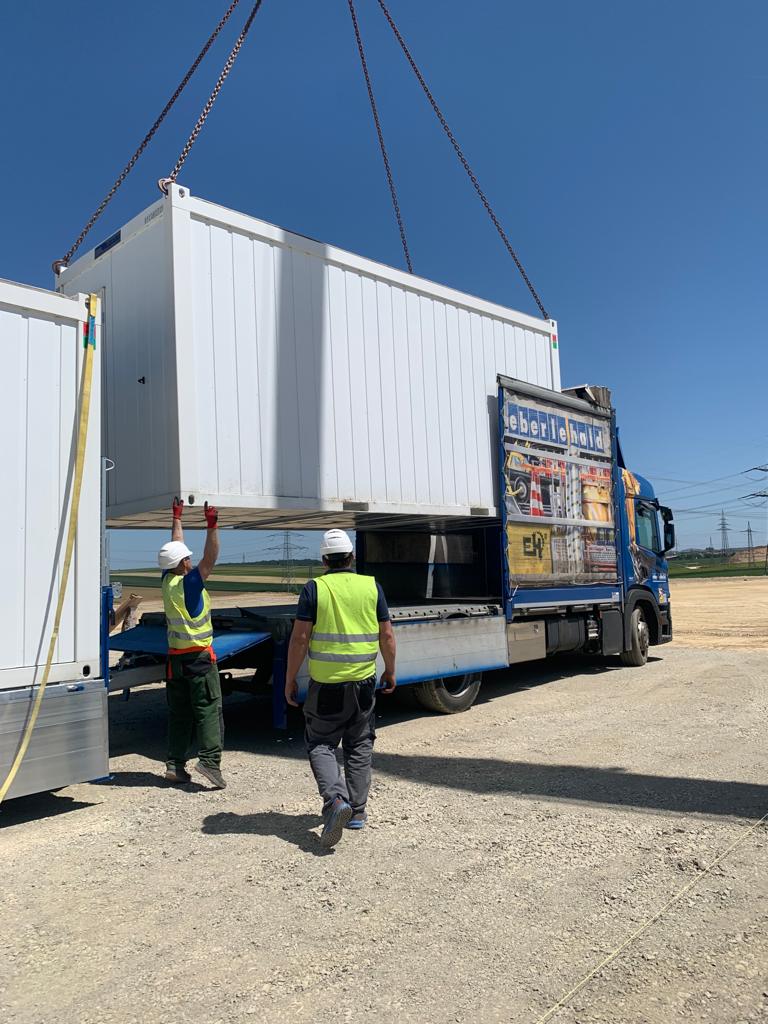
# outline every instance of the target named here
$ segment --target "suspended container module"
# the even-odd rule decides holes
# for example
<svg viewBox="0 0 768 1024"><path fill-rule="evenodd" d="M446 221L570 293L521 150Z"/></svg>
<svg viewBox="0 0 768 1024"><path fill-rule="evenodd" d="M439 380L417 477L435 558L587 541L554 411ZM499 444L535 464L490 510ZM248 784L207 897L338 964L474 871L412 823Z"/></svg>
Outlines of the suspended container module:
<svg viewBox="0 0 768 1024"><path fill-rule="evenodd" d="M560 381L556 324L491 303L290 232L192 196L186 188L174 185L168 194L60 274L60 290L98 292L104 301L104 454L116 462L108 483L108 516L112 526L167 526L167 509L175 494L192 504L217 503L225 526L321 528L331 523L362 527L496 517L499 513L496 454L498 442L497 373L559 391Z"/></svg>

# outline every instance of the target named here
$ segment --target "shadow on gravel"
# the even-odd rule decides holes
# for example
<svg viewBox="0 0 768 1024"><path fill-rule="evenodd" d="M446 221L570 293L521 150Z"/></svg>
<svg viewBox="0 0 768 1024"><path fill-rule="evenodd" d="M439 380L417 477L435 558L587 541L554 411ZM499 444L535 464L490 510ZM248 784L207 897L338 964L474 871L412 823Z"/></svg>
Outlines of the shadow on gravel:
<svg viewBox="0 0 768 1024"><path fill-rule="evenodd" d="M111 694L109 701L110 733L110 757L135 753L160 762L164 762L167 727L167 711L164 687L136 689L127 701L119 694ZM483 705L509 694L525 691L573 676L609 674L622 668L618 659L566 656L486 673L476 704ZM270 753L279 741L271 727L271 694L253 696L237 693L224 699L225 748ZM406 685L390 697L379 696L377 703L377 728L435 716L416 703L412 687ZM300 738L303 734L303 717L300 711L289 709L287 735Z"/></svg>
<svg viewBox="0 0 768 1024"><path fill-rule="evenodd" d="M768 808L768 786L741 782L638 774L619 768L510 761L495 758L447 757L376 752L374 772L427 785L450 788L477 794L504 793L513 796L642 809L649 811L751 818L761 816ZM226 750L240 750L258 757L304 760L303 719L299 712L290 713L288 733L278 737L270 730L270 698L236 695L225 702ZM165 754L166 707L163 689L137 691L128 703L111 703L111 754L138 753L162 762ZM605 674L622 669L619 663L596 658L564 658L489 674L480 692L480 704L506 695L544 685L571 675ZM316 842L315 837L301 838L306 825L296 825L297 818L276 814L246 816L224 815L234 830L279 836L300 846L303 841ZM377 729L381 734L388 726L430 716L416 705L407 687L392 698L380 697L377 703ZM163 781L148 782L145 773L119 773L128 785L164 785ZM433 718L438 727L441 716ZM132 776L143 777L132 783Z"/></svg>
<svg viewBox="0 0 768 1024"><path fill-rule="evenodd" d="M432 786L454 788L478 794L500 793L582 803L632 807L654 811L750 818L761 817L768 809L768 786L741 782L634 774L619 767L607 768L574 765L542 764L486 758L447 757L376 753L374 771Z"/></svg>
<svg viewBox="0 0 768 1024"><path fill-rule="evenodd" d="M40 819L54 817L58 815L97 806L100 801L94 802L81 801L68 796L51 793L45 793L15 798L4 803L0 809L0 829Z"/></svg>
<svg viewBox="0 0 768 1024"><path fill-rule="evenodd" d="M185 784L172 783L162 778L163 765L159 764L158 773L137 771L113 772L105 785L123 787L155 788L168 789L173 788L192 793L204 791L211 788L195 781Z"/></svg>
<svg viewBox="0 0 768 1024"><path fill-rule="evenodd" d="M326 849L320 846L318 835L311 831L322 823L321 815L292 815L276 812L264 812L241 815L231 812L223 812L205 817L203 823L202 832L211 835L234 834L249 834L263 836L275 836L296 846L304 852L323 857L333 853L332 849Z"/></svg>

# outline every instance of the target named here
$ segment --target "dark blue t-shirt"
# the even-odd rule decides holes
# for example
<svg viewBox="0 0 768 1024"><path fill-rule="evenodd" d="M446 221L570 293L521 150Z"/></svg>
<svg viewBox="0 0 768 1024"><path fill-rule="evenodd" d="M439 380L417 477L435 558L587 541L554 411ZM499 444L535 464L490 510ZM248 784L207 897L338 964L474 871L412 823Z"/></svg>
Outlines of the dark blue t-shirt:
<svg viewBox="0 0 768 1024"><path fill-rule="evenodd" d="M299 621L317 623L317 583L313 580L309 580L304 586L299 598L295 618ZM390 615L387 603L381 585L376 583L378 593L377 604L377 619L380 623L390 621ZM330 572L352 572L348 569L333 570Z"/></svg>
<svg viewBox="0 0 768 1024"><path fill-rule="evenodd" d="M183 583L185 600L185 604L188 614L192 617L196 617L202 614L203 610L203 600L202 595L205 585L198 567L196 567L184 576ZM162 574L163 579L170 570L166 570Z"/></svg>

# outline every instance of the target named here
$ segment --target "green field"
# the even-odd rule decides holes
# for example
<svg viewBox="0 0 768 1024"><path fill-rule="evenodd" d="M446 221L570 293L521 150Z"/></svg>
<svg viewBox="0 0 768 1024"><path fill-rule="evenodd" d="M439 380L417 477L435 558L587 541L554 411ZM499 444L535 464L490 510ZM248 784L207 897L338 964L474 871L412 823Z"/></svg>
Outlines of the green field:
<svg viewBox="0 0 768 1024"><path fill-rule="evenodd" d="M236 580L222 580L216 578L215 572L206 585L211 592L298 593L305 581L321 571L321 567L318 563L293 566L293 575L296 581L293 587L282 582L285 575L284 568L273 563L265 564L219 564L216 571L222 575L242 577ZM670 561L670 578L693 578L759 576L765 575L764 562L754 566L709 560L697 561L674 560ZM125 589L160 589L160 575L135 575L147 569L116 571L111 573L111 581L120 581ZM274 578L274 583L253 578L265 576Z"/></svg>
<svg viewBox="0 0 768 1024"><path fill-rule="evenodd" d="M750 566L746 564L736 564L706 560L701 562L672 560L669 564L670 578L697 578L720 577L762 576L766 573L764 564Z"/></svg>
<svg viewBox="0 0 768 1024"><path fill-rule="evenodd" d="M212 592L239 592L262 593L267 592L290 593L298 593L305 581L321 571L320 563L313 564L293 565L292 572L295 582L293 586L284 583L285 573L284 567L271 563L264 564L254 563L247 564L237 563L231 564L223 563L218 565L213 575L207 582L207 589ZM110 572L111 582L121 582L125 590L160 590L161 580L159 571L138 568ZM237 579L217 579L217 575L240 578ZM258 577L274 578L274 582L266 582Z"/></svg>
<svg viewBox="0 0 768 1024"><path fill-rule="evenodd" d="M218 581L213 577L206 582L206 587L210 592L251 593L298 593L302 585L301 581L292 587L281 582L270 583L247 581ZM121 582L124 592L131 590L160 590L161 581L159 577L132 576L126 573L116 572L110 574L112 582Z"/></svg>

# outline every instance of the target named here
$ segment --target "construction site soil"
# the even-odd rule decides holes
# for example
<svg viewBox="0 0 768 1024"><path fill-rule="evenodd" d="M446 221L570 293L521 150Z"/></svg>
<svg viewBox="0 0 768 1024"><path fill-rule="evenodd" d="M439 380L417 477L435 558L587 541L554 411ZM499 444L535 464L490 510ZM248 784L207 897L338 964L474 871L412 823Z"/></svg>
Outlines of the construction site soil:
<svg viewBox="0 0 768 1024"><path fill-rule="evenodd" d="M0 962L0 1019L6 1024L284 1024L380 1022L384 1024L536 1024L552 1005L690 882L683 896L549 1019L559 1024L665 1024L676 1021L739 1024L768 1021L768 837L763 826L747 831L768 809L765 730L768 713L768 580L754 579L674 582L672 596L676 642L655 650L647 667L623 668L618 661L566 657L488 675L477 704L466 714L444 718L415 709L406 691L379 702L370 825L326 854L319 846L318 800L305 758L299 714L284 737L269 732L268 701L235 695L226 705L225 792L163 782L165 711L162 686L110 698L112 780L9 802L0 812L4 878L0 917L5 952ZM710 870L715 857L742 838L726 859Z"/></svg>

